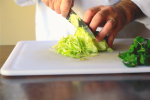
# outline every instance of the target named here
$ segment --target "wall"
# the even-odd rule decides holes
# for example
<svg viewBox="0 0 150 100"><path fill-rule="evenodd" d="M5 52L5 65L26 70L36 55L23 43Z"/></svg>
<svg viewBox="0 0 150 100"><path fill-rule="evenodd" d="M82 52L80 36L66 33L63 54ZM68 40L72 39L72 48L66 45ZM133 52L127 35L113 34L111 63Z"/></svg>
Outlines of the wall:
<svg viewBox="0 0 150 100"><path fill-rule="evenodd" d="M15 45L18 41L35 40L35 5L23 7L20 6L15 3L14 0L0 0L0 45Z"/></svg>

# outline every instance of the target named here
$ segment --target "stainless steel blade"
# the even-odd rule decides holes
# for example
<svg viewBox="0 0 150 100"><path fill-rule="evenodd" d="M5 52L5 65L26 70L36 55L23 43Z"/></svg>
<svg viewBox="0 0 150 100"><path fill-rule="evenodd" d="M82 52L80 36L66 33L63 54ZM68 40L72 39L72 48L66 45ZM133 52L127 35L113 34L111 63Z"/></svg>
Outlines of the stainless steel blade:
<svg viewBox="0 0 150 100"><path fill-rule="evenodd" d="M91 38L95 39L95 37L93 33L85 22L80 18L82 20L79 20L79 27L83 27L88 33L88 34ZM71 14L76 14L77 15L71 8L70 10L67 17L66 18L68 21L69 19Z"/></svg>

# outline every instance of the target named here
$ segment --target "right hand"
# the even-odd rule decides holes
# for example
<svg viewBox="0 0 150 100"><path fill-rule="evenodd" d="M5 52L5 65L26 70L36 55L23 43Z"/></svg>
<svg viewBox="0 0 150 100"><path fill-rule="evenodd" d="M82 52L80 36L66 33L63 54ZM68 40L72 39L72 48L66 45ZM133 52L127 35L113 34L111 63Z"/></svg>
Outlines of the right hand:
<svg viewBox="0 0 150 100"><path fill-rule="evenodd" d="M57 13L62 15L63 17L67 17L68 14L71 7L73 7L74 3L74 0L43 0L41 1L45 3L45 5L49 7Z"/></svg>
<svg viewBox="0 0 150 100"><path fill-rule="evenodd" d="M108 46L111 47L116 36L118 32L124 28L129 22L127 21L127 17L124 11L121 9L115 6L108 6L98 5L100 6L93 7L87 10L84 15L83 17L83 21L87 24L88 24L91 29L93 32L94 34L96 30L99 26L104 28L100 31L96 37L96 39L98 42L102 41L104 37L108 36Z"/></svg>

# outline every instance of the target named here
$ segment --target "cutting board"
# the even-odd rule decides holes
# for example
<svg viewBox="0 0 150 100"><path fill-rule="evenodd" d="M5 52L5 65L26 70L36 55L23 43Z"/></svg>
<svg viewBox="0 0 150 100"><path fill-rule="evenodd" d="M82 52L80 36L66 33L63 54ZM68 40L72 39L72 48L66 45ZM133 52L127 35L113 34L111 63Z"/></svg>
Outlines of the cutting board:
<svg viewBox="0 0 150 100"><path fill-rule="evenodd" d="M60 54L56 54L53 50L51 50L53 45L54 45L58 42L56 41L22 41L18 42L14 49L6 61L1 69L1 74L4 75L10 76L23 75L56 75L75 74L104 74L123 73L139 73L150 72L150 67L146 66L138 66L134 68L129 68L125 66L122 62L122 59L118 58L119 51L120 52L128 51L128 50L130 46L132 42L133 44L133 39L115 39L113 46L114 46L114 52L100 52L99 51L98 56L91 57L87 57L87 60L82 61L79 59L72 58L64 56Z"/></svg>

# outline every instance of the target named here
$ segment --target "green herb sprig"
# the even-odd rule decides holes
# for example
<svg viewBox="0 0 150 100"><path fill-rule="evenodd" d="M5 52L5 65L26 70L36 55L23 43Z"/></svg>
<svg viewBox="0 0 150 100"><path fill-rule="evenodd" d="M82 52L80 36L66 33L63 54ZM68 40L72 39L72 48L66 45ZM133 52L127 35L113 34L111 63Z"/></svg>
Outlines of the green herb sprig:
<svg viewBox="0 0 150 100"><path fill-rule="evenodd" d="M129 51L125 51L124 53L120 53L120 51L118 57L122 59L123 59L124 66L125 65L128 67L135 67L139 65L143 65L150 66L150 40L147 39L140 36L138 36L132 40L135 42L132 43L129 49Z"/></svg>

